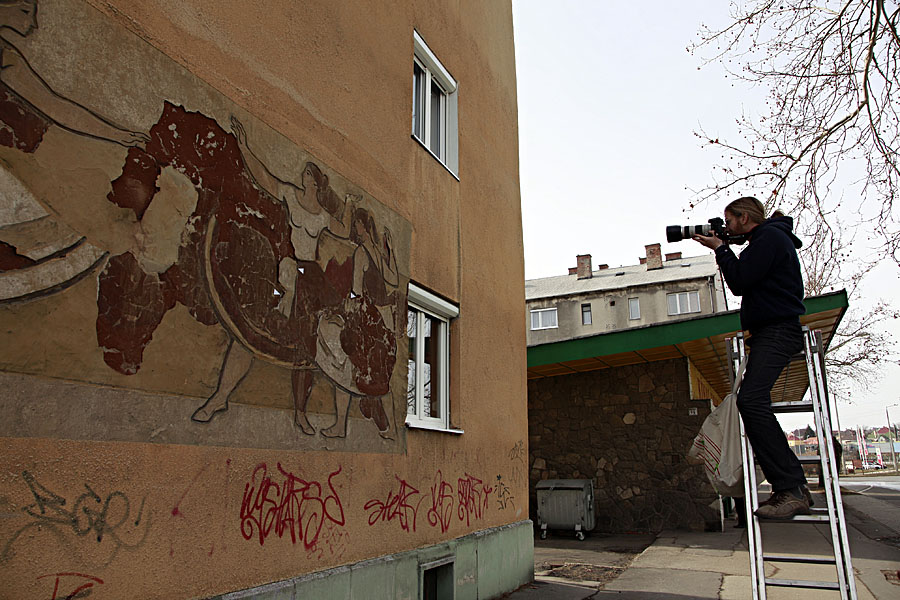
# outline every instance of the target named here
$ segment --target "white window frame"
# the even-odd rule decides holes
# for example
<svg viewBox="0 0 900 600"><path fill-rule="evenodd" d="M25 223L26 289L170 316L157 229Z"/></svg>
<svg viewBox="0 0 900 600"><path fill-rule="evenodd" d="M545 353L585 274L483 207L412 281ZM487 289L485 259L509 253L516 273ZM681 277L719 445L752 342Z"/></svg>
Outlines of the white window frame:
<svg viewBox="0 0 900 600"><path fill-rule="evenodd" d="M558 328L558 315L556 306L551 308L534 309L530 311L530 326L532 331ZM544 319L541 315L544 313L552 313L556 315L556 324L546 326L542 325ZM539 327L534 327L534 317L537 313L538 314Z"/></svg>
<svg viewBox="0 0 900 600"><path fill-rule="evenodd" d="M685 314L700 313L701 311L699 292L698 290L670 293L666 295L667 313L670 316L675 316ZM670 299L675 297L676 309L675 313L672 311ZM695 300L696 310L690 310L692 296Z"/></svg>
<svg viewBox="0 0 900 600"><path fill-rule="evenodd" d="M640 309L640 305L639 298L635 297L628 298L629 312L629 320L638 320L641 318Z"/></svg>
<svg viewBox="0 0 900 600"><path fill-rule="evenodd" d="M420 34L413 30L414 50L414 63L424 71L424 103L420 110L416 111L415 82L415 73L413 80L413 88L412 137L417 141L458 179L458 93L459 85L429 48ZM432 106L431 97L432 81L444 92L440 103L443 114L439 124L442 132L440 148L435 152L431 147L431 116ZM416 135L416 120L421 120L421 136Z"/></svg>
<svg viewBox="0 0 900 600"><path fill-rule="evenodd" d="M424 343L416 343L415 350L416 373L415 392L416 414L407 414L406 425L411 427L461 433L459 429L450 429L449 411L450 405L449 389L450 353L450 321L459 315L459 308L434 294L410 282L408 290L408 309L433 318L438 330L431 333L437 345L438 375L440 379L437 386L439 411L439 417L425 417L424 379L421 375L424 371ZM416 318L416 340L424 340L424 319Z"/></svg>

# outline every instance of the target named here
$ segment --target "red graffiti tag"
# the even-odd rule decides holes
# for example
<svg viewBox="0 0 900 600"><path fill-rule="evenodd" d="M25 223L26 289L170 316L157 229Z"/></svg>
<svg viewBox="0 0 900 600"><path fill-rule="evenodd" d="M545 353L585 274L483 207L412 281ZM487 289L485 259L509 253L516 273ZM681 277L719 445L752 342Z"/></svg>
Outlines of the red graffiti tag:
<svg viewBox="0 0 900 600"><path fill-rule="evenodd" d="M431 506L428 511L427 516L429 524L434 528L439 525L442 533L446 533L449 528L452 516L453 502L453 488L451 484L443 479L442 473L439 469L435 476L434 482L431 488Z"/></svg>
<svg viewBox="0 0 900 600"><path fill-rule="evenodd" d="M267 464L262 463L254 469L250 482L246 482L240 512L242 534L247 541L257 533L261 547L273 531L280 538L289 532L292 545L301 540L307 550L315 547L325 521L341 526L345 524L342 504L332 481L342 471L341 467L329 475L327 486L330 491L324 498L321 483L304 480L284 470L279 462L276 467L285 480L280 485L267 475Z"/></svg>
<svg viewBox="0 0 900 600"><path fill-rule="evenodd" d="M104 584L103 580L93 576L74 572L62 572L43 575L36 578L38 580L51 577L55 578L53 591L50 600L71 600L77 598L85 597L91 593L89 590L96 584ZM63 578L77 578L74 582L67 579L66 583L77 586L66 594L64 591L60 596L60 583Z"/></svg>
<svg viewBox="0 0 900 600"><path fill-rule="evenodd" d="M413 506L408 502L411 497L420 493L417 489L395 475L395 477L400 484L400 489L395 495L391 489L388 493L387 499L383 502L379 499L372 499L365 504L364 509L369 512L368 522L370 526L379 521L392 521L395 517L399 520L401 528L406 531L416 530L416 516L418 505Z"/></svg>
<svg viewBox="0 0 900 600"><path fill-rule="evenodd" d="M490 494L494 490L489 486L485 486L481 480L466 473L464 478L459 478L457 488L459 504L458 509L458 516L461 521L465 520L468 526L471 518L480 519L484 517L484 511L487 506Z"/></svg>
<svg viewBox="0 0 900 600"><path fill-rule="evenodd" d="M209 463L201 468L195 475L191 482L181 495L171 511L172 517L184 516L180 509L180 506L191 489L203 473L210 465Z"/></svg>

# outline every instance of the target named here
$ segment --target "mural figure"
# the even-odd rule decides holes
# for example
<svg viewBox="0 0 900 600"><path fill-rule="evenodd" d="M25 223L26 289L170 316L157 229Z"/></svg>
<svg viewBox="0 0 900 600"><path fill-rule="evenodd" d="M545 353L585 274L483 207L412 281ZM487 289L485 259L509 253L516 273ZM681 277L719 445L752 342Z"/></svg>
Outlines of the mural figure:
<svg viewBox="0 0 900 600"><path fill-rule="evenodd" d="M85 107L59 95L37 74L16 45L17 38L25 37L38 27L36 0L2 0L0 4L0 145L33 155L50 129L56 127L78 134L128 147L142 145L149 139L145 134L129 131L116 125ZM106 254L56 218L29 194L20 194L16 201L8 200L0 210L0 301L27 299L64 289L81 279L101 264ZM4 171L4 188L21 188L20 182Z"/></svg>
<svg viewBox="0 0 900 600"><path fill-rule="evenodd" d="M329 186L328 178L315 163L307 162L298 184L276 178L249 147L243 125L232 116L232 129L246 167L256 187L282 203L287 210L293 254L278 259L277 282L272 294L279 299L274 309L288 319L288 327L298 337L284 340L286 346L294 349L291 366L296 425L306 434L316 433L305 411L315 372L324 373L335 386L336 424L322 431L324 436L344 436L351 395L359 397L361 412L377 424L381 436L391 436L390 410L385 411L383 397L390 394L390 379L396 359L396 338L394 330L401 295L397 291L400 282L389 229L380 238L373 217L353 199L341 199ZM227 398L250 368L254 351L251 339L244 337L245 346L232 343L224 360L218 391L194 413L193 420L206 421L227 406ZM228 312L216 285L209 287L215 303ZM234 323L235 336L245 329ZM265 355L265 347L256 352ZM282 363L287 357L275 358Z"/></svg>
<svg viewBox="0 0 900 600"><path fill-rule="evenodd" d="M362 414L374 422L382 436L391 438L393 405L389 384L396 365L397 333L405 324L405 299L390 231L379 227L360 197L340 197L330 185L328 176L313 162L307 161L297 183L277 178L250 148L243 124L233 116L229 133L212 118L165 101L160 117L147 134L126 131L88 109L53 92L8 38L8 31L25 37L36 27L36 1L0 2L2 69L0 73L0 145L25 153L34 152L51 126L128 148L120 175L107 185L106 201L128 216L98 227L119 230L117 242L96 244L89 265L68 278L80 278L105 262L98 276L96 335L106 365L127 376L139 371L145 350L166 313L179 303L202 325L222 325L228 337L216 391L191 415L194 422L207 422L227 408L229 398L258 358L290 369L296 426L307 435L316 433L305 412L315 375L324 375L334 388L336 422L320 432L325 436L345 436L350 401L357 396ZM27 217L6 218L14 227L0 227L0 271L32 268L35 261L19 251L23 243L9 243L9 231L26 226ZM162 211L178 229L161 242L153 241L148 221ZM60 225L71 239L78 217L54 208L66 225ZM61 281L47 280L42 287L59 290ZM37 289L27 288L17 296L28 300ZM27 227L18 238L29 240ZM1 209L2 216L17 211Z"/></svg>

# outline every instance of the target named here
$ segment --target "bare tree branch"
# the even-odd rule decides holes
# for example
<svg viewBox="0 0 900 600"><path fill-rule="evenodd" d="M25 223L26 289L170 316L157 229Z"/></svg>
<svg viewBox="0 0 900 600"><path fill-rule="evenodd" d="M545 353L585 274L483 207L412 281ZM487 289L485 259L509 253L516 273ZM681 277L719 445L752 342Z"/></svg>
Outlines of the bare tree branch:
<svg viewBox="0 0 900 600"><path fill-rule="evenodd" d="M701 127L695 134L704 144L722 151L722 162L714 168L710 184L694 192L691 207L737 195L758 195L771 211L776 205L795 218L799 235L807 242L800 255L809 296L846 287L852 305L833 338L826 360L835 387L869 383L879 376L882 364L895 361L893 341L883 326L899 313L881 301L869 311L854 305L861 280L885 257L900 265L900 220L893 209L900 190L900 8L896 0L819 0L815 5L801 0L749 0L731 3L731 22L721 29L701 28L698 41L687 50L709 55L702 64L721 63L729 77L769 90L765 110L760 116L743 115L737 120L740 141L709 137Z"/></svg>

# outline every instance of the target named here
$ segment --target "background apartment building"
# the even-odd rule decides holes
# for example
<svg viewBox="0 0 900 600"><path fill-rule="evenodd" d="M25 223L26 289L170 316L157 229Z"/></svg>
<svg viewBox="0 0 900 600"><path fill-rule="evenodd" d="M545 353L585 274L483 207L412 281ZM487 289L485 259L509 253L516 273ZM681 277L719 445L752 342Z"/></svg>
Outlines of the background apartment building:
<svg viewBox="0 0 900 600"><path fill-rule="evenodd" d="M529 311L528 346L541 344L720 312L727 309L722 281L713 254L683 258L681 252L669 253L663 259L658 243L645 246L646 254L639 264L613 268L605 264L593 267L591 254L577 256L577 266L570 268L568 274L526 281L526 301Z"/></svg>

